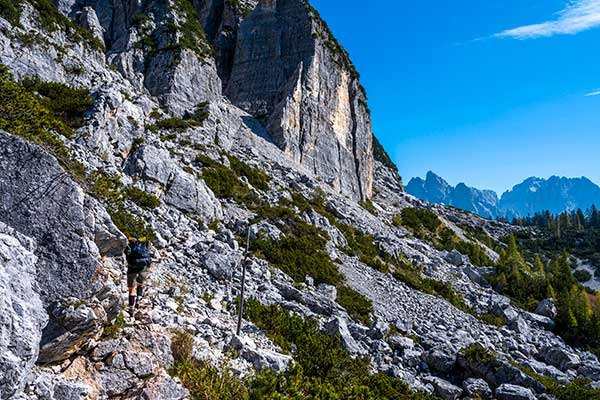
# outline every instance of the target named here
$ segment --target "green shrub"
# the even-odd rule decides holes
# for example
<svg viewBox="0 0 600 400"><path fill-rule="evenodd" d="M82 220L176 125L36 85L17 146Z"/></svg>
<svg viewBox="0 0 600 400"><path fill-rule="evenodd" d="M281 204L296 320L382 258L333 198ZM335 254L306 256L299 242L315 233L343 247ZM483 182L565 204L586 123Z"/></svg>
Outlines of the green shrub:
<svg viewBox="0 0 600 400"><path fill-rule="evenodd" d="M150 225L149 226L143 218L133 215L132 213L121 207L109 208L108 211L113 222L122 233L128 237L132 237L136 235L140 237L145 237L148 241L152 241L156 239L156 234Z"/></svg>
<svg viewBox="0 0 600 400"><path fill-rule="evenodd" d="M360 201L359 204L360 206L370 212L372 215L377 216L378 216L378 214L376 210L374 205L371 200L368 200L364 201Z"/></svg>
<svg viewBox="0 0 600 400"><path fill-rule="evenodd" d="M249 183L254 187L261 190L265 191L269 189L269 183L271 179L265 172L259 169L251 167L246 164L240 160L232 156L227 156L230 162L231 168L239 177L244 176L248 179Z"/></svg>
<svg viewBox="0 0 600 400"><path fill-rule="evenodd" d="M189 332L185 331L176 330L173 337L171 341L171 351L175 362L179 363L183 363L189 361L192 357L194 340L192 335Z"/></svg>
<svg viewBox="0 0 600 400"><path fill-rule="evenodd" d="M313 277L316 284L324 283L335 285L341 281L342 277L334 263L330 260L325 248L325 239L318 234L302 234L282 238L278 240L268 240L252 239L250 245L251 251L259 257L266 259L272 265L278 268L290 276L296 282L303 282L307 276Z"/></svg>
<svg viewBox="0 0 600 400"><path fill-rule="evenodd" d="M353 318L361 322L365 325L369 325L370 316L373 311L373 305L371 300L353 289L346 286L338 286L337 291L337 296L336 300L341 306L345 308L349 315Z"/></svg>
<svg viewBox="0 0 600 400"><path fill-rule="evenodd" d="M77 42L82 42L93 48L101 51L105 50L104 46L100 40L93 35L91 31L83 28L62 14L54 5L50 0L28 0L39 13L39 17L42 28L51 33L59 29L61 29L65 31L70 39Z"/></svg>
<svg viewBox="0 0 600 400"><path fill-rule="evenodd" d="M203 165L202 166L202 167L209 168L219 165L219 163L218 162L203 154L198 154L195 159L195 161Z"/></svg>
<svg viewBox="0 0 600 400"><path fill-rule="evenodd" d="M0 0L0 16L9 22L12 26L20 26L19 22L22 11L22 0Z"/></svg>
<svg viewBox="0 0 600 400"><path fill-rule="evenodd" d="M175 7L179 12L182 18L179 26L172 26L172 29L180 30L181 36L179 39L179 46L184 49L189 49L195 52L202 59L212 55L213 51L207 39L199 17L191 0L175 0Z"/></svg>
<svg viewBox="0 0 600 400"><path fill-rule="evenodd" d="M424 238L427 231L434 234L442 224L441 221L435 213L427 209L413 208L406 208L401 211L401 217L402 225L409 230L419 238Z"/></svg>
<svg viewBox="0 0 600 400"><path fill-rule="evenodd" d="M250 191L248 187L240 181L234 171L222 165L217 165L217 166L203 170L202 177L206 184L207 184L217 197L222 198L240 199L248 195Z"/></svg>
<svg viewBox="0 0 600 400"><path fill-rule="evenodd" d="M396 172L398 172L397 166L395 164L391 159L377 138L373 134L373 153L374 159L382 163L382 164Z"/></svg>
<svg viewBox="0 0 600 400"><path fill-rule="evenodd" d="M124 190L125 198L132 201L137 205L142 208L149 209L154 209L160 206L161 202L157 197L153 195L141 190L134 187L129 187Z"/></svg>
<svg viewBox="0 0 600 400"><path fill-rule="evenodd" d="M591 273L586 270L576 270L573 274L573 275L577 280L579 282L584 283L590 281L592 277Z"/></svg>
<svg viewBox="0 0 600 400"><path fill-rule="evenodd" d="M163 130L171 131L182 132L190 128L201 126L201 123L197 121L190 119L188 120L180 118L172 117L158 120L154 125L152 125L148 128L152 131Z"/></svg>
<svg viewBox="0 0 600 400"><path fill-rule="evenodd" d="M496 361L497 357L494 353L487 349L480 344L476 343L466 347L461 350L461 353L470 364L477 363L487 364Z"/></svg>
<svg viewBox="0 0 600 400"><path fill-rule="evenodd" d="M105 325L102 335L103 338L113 338L117 336L123 328L127 326L124 315L123 311L121 311L115 320L111 324L110 322Z"/></svg>
<svg viewBox="0 0 600 400"><path fill-rule="evenodd" d="M335 221L334 222L335 225L345 237L348 245L343 251L350 256L358 256L360 261L383 273L388 271L388 267L386 263L383 259L386 258L375 244L373 236L366 234L357 228Z"/></svg>
<svg viewBox="0 0 600 400"><path fill-rule="evenodd" d="M505 326L507 324L507 320L505 318L497 316L493 314L481 314L476 316L478 319L487 324L499 327Z"/></svg>
<svg viewBox="0 0 600 400"><path fill-rule="evenodd" d="M37 78L25 78L21 83L25 89L38 95L41 102L59 118L66 121L71 128L78 128L83 126L84 114L93 104L94 100L89 94L89 89L76 89L60 83L52 82L44 82Z"/></svg>

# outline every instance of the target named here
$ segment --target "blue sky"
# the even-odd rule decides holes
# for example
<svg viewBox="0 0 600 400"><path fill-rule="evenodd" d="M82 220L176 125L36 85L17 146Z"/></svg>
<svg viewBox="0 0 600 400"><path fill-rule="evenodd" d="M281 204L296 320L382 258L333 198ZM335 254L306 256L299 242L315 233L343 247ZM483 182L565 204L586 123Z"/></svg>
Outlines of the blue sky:
<svg viewBox="0 0 600 400"><path fill-rule="evenodd" d="M405 181L433 170L453 184L463 182L475 187L495 190L500 193L530 176L586 176L600 184L600 0L423 0L419 1L361 0L311 0L350 55L360 73L368 94L375 133L396 163Z"/></svg>

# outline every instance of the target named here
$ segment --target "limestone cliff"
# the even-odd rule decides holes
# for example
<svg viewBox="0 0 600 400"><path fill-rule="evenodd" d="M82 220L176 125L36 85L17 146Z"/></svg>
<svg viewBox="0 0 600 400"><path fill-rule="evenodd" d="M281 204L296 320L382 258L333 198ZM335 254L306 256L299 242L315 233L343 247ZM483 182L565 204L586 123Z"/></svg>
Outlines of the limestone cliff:
<svg viewBox="0 0 600 400"><path fill-rule="evenodd" d="M339 191L354 198L363 199L371 197L373 180L373 160L371 123L365 93L360 84L358 75L350 61L347 53L333 38L326 25L312 8L304 0L263 0L240 25L232 70L225 92L232 102L263 121L275 143L295 160L308 167Z"/></svg>

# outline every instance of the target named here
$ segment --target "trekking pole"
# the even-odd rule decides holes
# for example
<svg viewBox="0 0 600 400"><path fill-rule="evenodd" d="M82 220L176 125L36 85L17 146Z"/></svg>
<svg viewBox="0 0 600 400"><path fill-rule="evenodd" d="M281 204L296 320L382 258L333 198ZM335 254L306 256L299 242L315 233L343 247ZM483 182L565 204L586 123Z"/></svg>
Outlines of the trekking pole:
<svg viewBox="0 0 600 400"><path fill-rule="evenodd" d="M243 312L244 302L245 283L246 271L246 263L249 250L250 227L248 227L246 242L246 247L244 255L242 262L242 274L241 287L239 307L237 328L236 331L236 335L240 336L241 329Z"/></svg>

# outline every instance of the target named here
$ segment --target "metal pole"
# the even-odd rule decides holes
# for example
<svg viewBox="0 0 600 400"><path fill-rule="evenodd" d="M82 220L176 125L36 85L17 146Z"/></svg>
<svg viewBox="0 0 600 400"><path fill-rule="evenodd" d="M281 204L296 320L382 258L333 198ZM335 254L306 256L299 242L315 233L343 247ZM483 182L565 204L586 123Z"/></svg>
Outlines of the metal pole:
<svg viewBox="0 0 600 400"><path fill-rule="evenodd" d="M246 263L249 250L250 227L248 227L246 242L246 247L244 255L242 262L243 271L242 272L241 289L239 307L237 328L236 331L236 335L240 336L241 329L243 312L244 302L245 285L246 269Z"/></svg>

